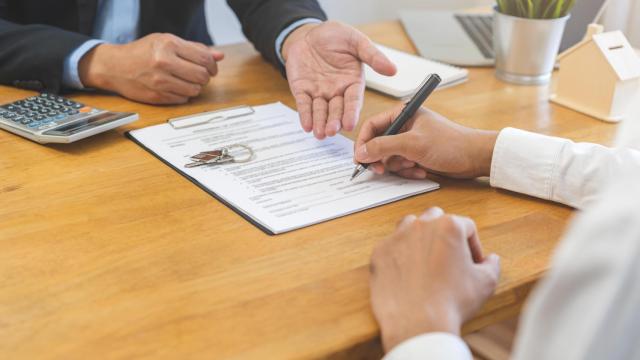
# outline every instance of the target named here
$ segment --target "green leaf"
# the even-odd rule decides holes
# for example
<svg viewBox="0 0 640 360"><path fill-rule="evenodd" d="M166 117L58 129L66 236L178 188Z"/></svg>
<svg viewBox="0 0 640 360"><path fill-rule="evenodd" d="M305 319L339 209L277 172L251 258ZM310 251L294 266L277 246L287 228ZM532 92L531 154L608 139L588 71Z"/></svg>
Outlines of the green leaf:
<svg viewBox="0 0 640 360"><path fill-rule="evenodd" d="M528 18L533 18L534 16L533 1L531 0L527 0L527 12Z"/></svg>
<svg viewBox="0 0 640 360"><path fill-rule="evenodd" d="M576 0L496 0L498 9L503 14L519 17L528 18L549 19L563 17L570 13L575 4Z"/></svg>
<svg viewBox="0 0 640 360"><path fill-rule="evenodd" d="M549 18L554 5L557 1L558 0L550 0L547 4L540 17L541 19Z"/></svg>

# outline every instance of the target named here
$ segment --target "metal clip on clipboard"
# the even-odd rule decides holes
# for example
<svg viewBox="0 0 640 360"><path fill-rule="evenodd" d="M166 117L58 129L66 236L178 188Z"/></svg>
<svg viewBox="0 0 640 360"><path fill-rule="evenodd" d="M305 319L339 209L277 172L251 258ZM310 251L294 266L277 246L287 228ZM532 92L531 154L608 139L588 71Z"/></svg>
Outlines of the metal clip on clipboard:
<svg viewBox="0 0 640 360"><path fill-rule="evenodd" d="M206 124L218 120L224 120L231 119L254 114L255 112L252 106L245 105L235 107L200 113L169 119L167 122L175 129L183 129Z"/></svg>

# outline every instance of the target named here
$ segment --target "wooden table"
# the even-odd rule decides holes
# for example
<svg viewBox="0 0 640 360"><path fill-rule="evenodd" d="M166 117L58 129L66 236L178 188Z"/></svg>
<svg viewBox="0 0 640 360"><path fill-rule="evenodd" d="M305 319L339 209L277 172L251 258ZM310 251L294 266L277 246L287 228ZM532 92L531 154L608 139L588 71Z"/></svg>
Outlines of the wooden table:
<svg viewBox="0 0 640 360"><path fill-rule="evenodd" d="M227 57L205 94L186 106L156 107L137 104L115 96L85 94L72 97L93 105L114 110L139 112L141 120L126 127L70 145L39 145L0 130L0 359L173 358L352 358L379 354L376 324L370 311L367 268L372 247L395 228L396 221L404 215L437 205L449 212L470 216L476 220L485 248L502 255L503 275L496 295L465 328L467 332L517 313L531 287L547 268L550 256L572 211L565 207L489 187L486 181L457 181L438 178L441 190L279 236L269 237L123 136L124 131L160 123L170 117L241 104L260 104L279 101L294 107L286 81L247 44L225 47ZM495 80L492 69L472 69L468 83L435 93L428 102L432 108L465 125L496 130L508 126L608 145L616 127L548 103L549 88L514 86ZM397 21L361 27L377 42L409 51L415 51ZM367 91L363 118L389 108L398 101ZM0 101L5 103L33 93L4 87L0 88Z"/></svg>

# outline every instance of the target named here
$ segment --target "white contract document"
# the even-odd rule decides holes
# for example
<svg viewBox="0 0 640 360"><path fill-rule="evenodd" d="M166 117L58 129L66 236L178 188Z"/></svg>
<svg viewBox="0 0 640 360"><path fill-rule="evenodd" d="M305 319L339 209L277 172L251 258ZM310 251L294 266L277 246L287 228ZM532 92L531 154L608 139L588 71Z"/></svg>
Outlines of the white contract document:
<svg viewBox="0 0 640 360"><path fill-rule="evenodd" d="M280 103L254 107L254 114L235 117L220 117L210 122L190 127L176 129L169 124L157 125L129 132L128 136L248 220L269 234L277 234L301 228L398 200L437 189L440 185L428 180L410 180L391 175L378 175L368 172L351 182L350 178L355 166L353 162L353 141L340 135L320 141L301 129L298 113ZM190 157L201 152L214 150L233 144L242 144L251 147L256 152L252 161L245 163L231 163L185 168L186 164L191 162Z"/></svg>

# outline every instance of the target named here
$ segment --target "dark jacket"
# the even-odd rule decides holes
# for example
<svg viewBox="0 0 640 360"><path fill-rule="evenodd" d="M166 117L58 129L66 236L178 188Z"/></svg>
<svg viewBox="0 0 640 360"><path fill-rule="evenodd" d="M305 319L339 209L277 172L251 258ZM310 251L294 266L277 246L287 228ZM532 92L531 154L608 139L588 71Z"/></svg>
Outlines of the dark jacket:
<svg viewBox="0 0 640 360"><path fill-rule="evenodd" d="M62 89L62 75L65 58L84 42L90 39L95 23L98 0L0 0L0 83L39 91L58 92ZM325 15L316 0L227 0L242 24L243 32L265 58L278 66L274 45L278 34L287 26L297 20L308 17L325 19ZM160 32L171 33L185 39L212 45L205 19L204 0L140 0L139 36Z"/></svg>

